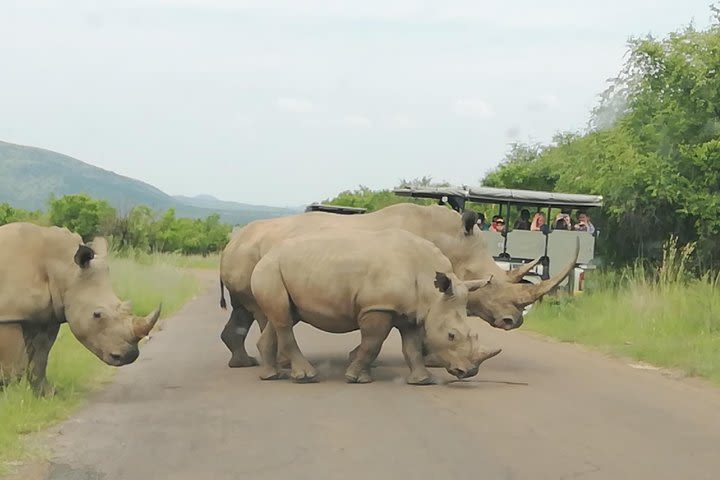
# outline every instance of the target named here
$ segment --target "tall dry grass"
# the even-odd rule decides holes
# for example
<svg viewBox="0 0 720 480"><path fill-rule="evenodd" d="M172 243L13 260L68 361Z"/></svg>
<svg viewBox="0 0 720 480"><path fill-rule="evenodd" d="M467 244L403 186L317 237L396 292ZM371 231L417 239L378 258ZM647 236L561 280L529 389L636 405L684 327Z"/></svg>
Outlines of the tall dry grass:
<svg viewBox="0 0 720 480"><path fill-rule="evenodd" d="M663 261L659 267L651 268L640 263L617 272L594 272L589 275L585 294L570 300L547 300L534 307L527 316L527 328L567 341L583 343L597 347L605 351L628 356L659 366L681 369L691 375L699 375L720 383L720 275L708 272L698 277L692 275L688 267L695 245L677 246L677 237L671 237L664 245Z"/></svg>

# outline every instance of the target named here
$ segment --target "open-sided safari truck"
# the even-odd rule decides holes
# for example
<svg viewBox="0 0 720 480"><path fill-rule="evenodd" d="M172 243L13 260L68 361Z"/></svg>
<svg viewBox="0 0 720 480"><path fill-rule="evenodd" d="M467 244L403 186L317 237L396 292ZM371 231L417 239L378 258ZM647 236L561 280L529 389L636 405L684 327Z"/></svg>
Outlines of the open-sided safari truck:
<svg viewBox="0 0 720 480"><path fill-rule="evenodd" d="M577 294L584 290L584 274L586 270L595 268L593 261L598 230L591 233L584 231L552 229L553 210L572 214L573 210L586 210L591 213L589 209L602 206L603 196L483 187L471 188L413 187L394 189L396 195L420 198L437 199L439 204L446 204L460 213L466 208L466 202L497 205L497 214L505 218L506 226L504 233L489 231L482 232L486 244L496 263L505 270L509 270L542 256L541 262L522 279L526 282L537 283L541 280L549 278L563 268L571 260L575 250L576 238L580 239L580 251L574 272L559 285L569 293ZM547 222L540 231L512 230L515 218L510 216L513 206L518 217L520 209L528 208L531 218L535 212L541 212L545 214Z"/></svg>

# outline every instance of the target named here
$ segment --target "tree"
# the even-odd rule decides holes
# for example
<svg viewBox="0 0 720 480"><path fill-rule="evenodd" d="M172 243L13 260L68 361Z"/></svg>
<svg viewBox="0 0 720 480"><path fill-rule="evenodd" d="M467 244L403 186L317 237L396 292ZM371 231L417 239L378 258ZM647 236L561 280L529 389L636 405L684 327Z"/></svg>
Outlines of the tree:
<svg viewBox="0 0 720 480"><path fill-rule="evenodd" d="M66 227L82 236L85 241L91 240L93 236L104 233L111 228L111 223L115 217L115 211L106 201L93 199L85 194L68 195L57 199L51 200L49 213L51 224Z"/></svg>
<svg viewBox="0 0 720 480"><path fill-rule="evenodd" d="M671 233L677 233L681 242L698 241L699 258L709 265L720 265L720 216L716 215L720 207L720 71L720 22L716 21L707 31L698 31L691 25L660 39L649 37L632 39L629 43L629 54L623 69L603 95L599 106L594 110L590 131L580 134L561 134L547 146L516 145L498 168L485 177L484 184L492 186L602 194L606 205L596 220L603 232L605 252L618 261L630 261L638 257L660 258L662 241Z"/></svg>
<svg viewBox="0 0 720 480"><path fill-rule="evenodd" d="M16 222L30 222L43 224L44 222L43 216L41 211L29 211L12 207L9 203L0 203L0 225Z"/></svg>

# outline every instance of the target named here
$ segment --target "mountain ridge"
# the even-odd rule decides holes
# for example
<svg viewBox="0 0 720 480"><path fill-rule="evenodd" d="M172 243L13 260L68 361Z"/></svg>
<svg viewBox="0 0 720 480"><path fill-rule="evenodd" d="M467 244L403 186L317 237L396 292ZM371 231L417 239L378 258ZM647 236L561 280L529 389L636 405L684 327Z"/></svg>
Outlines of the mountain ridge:
<svg viewBox="0 0 720 480"><path fill-rule="evenodd" d="M175 209L178 217L202 218L217 212L224 223L243 224L258 219L279 217L299 213L301 209L257 205L221 200L211 195L203 194L194 197L181 195L171 196L149 183L89 164L71 156L40 147L29 146L0 141L0 203L6 202L16 207L30 210L47 209L47 201L51 194L57 196L84 193L96 198L105 200L120 211L126 211L137 205L146 205L155 210Z"/></svg>

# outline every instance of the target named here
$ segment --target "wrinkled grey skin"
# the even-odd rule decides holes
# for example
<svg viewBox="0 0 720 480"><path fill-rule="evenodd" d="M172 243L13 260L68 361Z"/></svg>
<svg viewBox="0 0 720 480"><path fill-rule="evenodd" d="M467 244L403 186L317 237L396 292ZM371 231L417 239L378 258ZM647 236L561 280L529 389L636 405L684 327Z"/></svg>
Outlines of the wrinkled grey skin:
<svg viewBox="0 0 720 480"><path fill-rule="evenodd" d="M279 377L276 360L279 351L291 361L291 378L297 382L315 381L317 372L301 352L294 337L293 326L300 320L323 331L341 334L360 329L362 344L346 372L346 379L353 383L371 383L370 364L374 361L390 331L397 327L402 338L404 355L410 371L407 383L423 385L434 381L423 363L422 347L424 343L449 373L461 379L475 375L481 363L498 354L501 350L487 351L480 346L477 334L472 334L467 319L468 293L482 289L489 279L462 281L453 273L451 264L433 243L403 230L391 229L376 231L347 231L333 229L291 238L278 244L259 261L252 274L251 286L254 297L269 320L257 345L263 359L261 379L275 379Z"/></svg>
<svg viewBox="0 0 720 480"><path fill-rule="evenodd" d="M510 272L503 271L488 252L481 232L476 225L477 213L467 211L462 214L438 205L429 206L401 203L364 215L342 215L320 212L311 212L273 219L254 221L238 230L222 252L220 269L221 291L227 286L233 311L220 337L232 354L228 366L233 367L247 367L259 364L257 360L246 353L245 340L252 323L257 321L261 331L268 322L251 293L250 280L254 267L273 246L282 241L299 235L331 229L379 231L397 227L434 243L452 264L453 272L462 280L473 280L492 276L488 286L469 294L468 314L482 319L494 327L506 330L517 328L523 323L523 309L554 288L572 271L576 261L571 262L557 275L536 285L519 283L523 275L537 264L538 260ZM428 360L428 366L435 366L438 362ZM221 306L225 308L225 298L221 297ZM357 350L351 351L351 361Z"/></svg>
<svg viewBox="0 0 720 480"><path fill-rule="evenodd" d="M0 369L4 372L1 376L13 378L25 373L36 394L43 395L52 392L46 377L47 360L62 323L66 322L74 336L89 350L108 365L121 366L134 362L139 356L138 342L150 332L160 316L160 307L146 317L137 317L131 313L129 304L120 300L113 291L107 261L107 242L101 237L84 246L81 238L64 228L39 226L18 222L0 227L0 265L4 266L0 274L0 348Z"/></svg>

